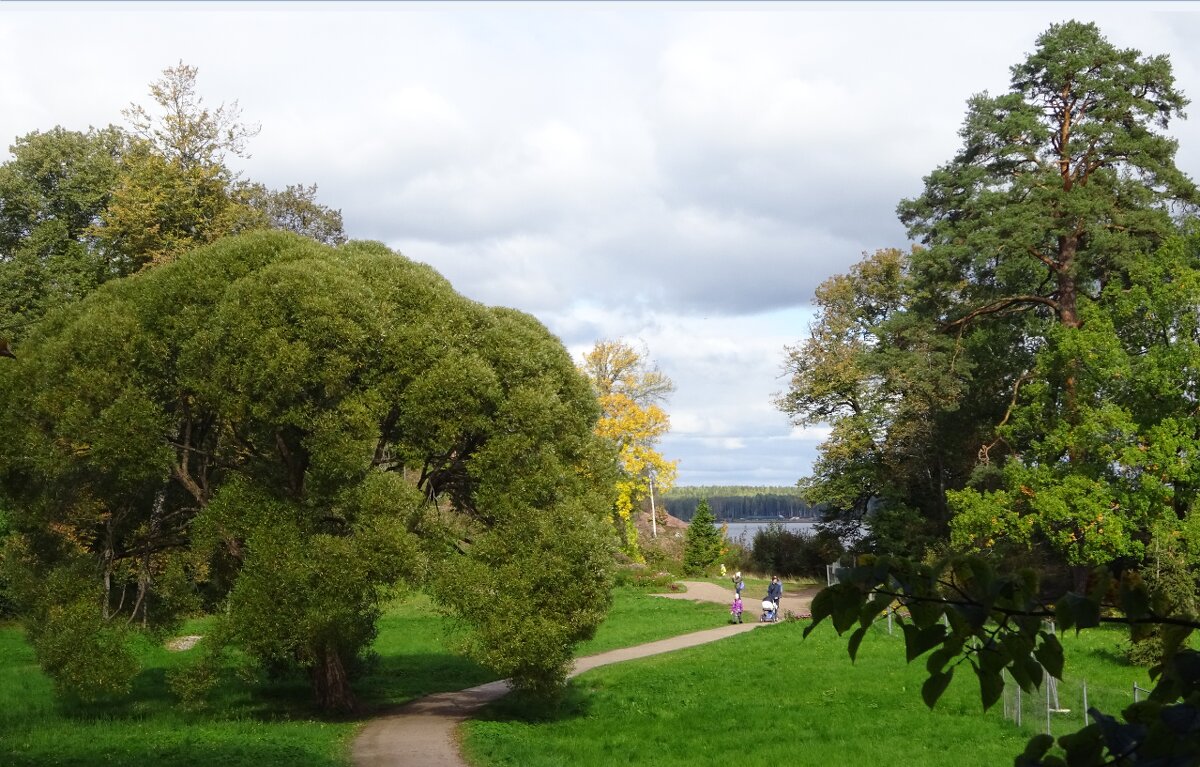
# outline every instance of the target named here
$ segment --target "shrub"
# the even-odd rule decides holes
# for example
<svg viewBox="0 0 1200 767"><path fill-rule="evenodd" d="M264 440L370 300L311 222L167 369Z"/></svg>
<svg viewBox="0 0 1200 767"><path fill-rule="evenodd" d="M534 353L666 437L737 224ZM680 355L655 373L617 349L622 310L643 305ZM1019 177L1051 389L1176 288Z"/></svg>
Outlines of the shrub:
<svg viewBox="0 0 1200 767"><path fill-rule="evenodd" d="M614 574L614 585L620 587L626 587L653 592L663 592L672 589L675 579L673 575L667 572L658 571L639 564L624 567L618 567Z"/></svg>
<svg viewBox="0 0 1200 767"><path fill-rule="evenodd" d="M772 523L756 532L752 546L751 559L756 570L785 576L823 577L826 565L837 560L845 550L834 534L822 530L814 534L801 531L788 530L778 523Z"/></svg>

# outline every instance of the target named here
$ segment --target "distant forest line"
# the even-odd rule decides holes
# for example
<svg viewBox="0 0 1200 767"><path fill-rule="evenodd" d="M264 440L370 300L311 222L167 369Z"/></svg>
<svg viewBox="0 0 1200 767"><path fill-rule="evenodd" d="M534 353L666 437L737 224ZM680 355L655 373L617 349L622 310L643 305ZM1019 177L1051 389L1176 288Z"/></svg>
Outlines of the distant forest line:
<svg viewBox="0 0 1200 767"><path fill-rule="evenodd" d="M711 510L718 521L755 520L819 516L821 510L808 504L800 495L797 487L709 486L675 487L659 500L669 514L685 521L690 521L701 499L707 499Z"/></svg>
<svg viewBox="0 0 1200 767"><path fill-rule="evenodd" d="M676 486L661 496L668 499L687 498L710 498L710 504L713 497L736 497L766 495L792 496L799 497L802 491L796 486L753 486L720 485L716 486Z"/></svg>

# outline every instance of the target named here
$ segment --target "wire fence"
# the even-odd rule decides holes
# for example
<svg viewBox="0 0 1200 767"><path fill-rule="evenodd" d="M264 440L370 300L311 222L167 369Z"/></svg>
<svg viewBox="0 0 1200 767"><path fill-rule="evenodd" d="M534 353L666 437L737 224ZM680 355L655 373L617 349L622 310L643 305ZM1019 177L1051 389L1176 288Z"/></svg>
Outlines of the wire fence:
<svg viewBox="0 0 1200 767"><path fill-rule="evenodd" d="M1014 680L1006 676L1002 704L1002 715L1018 728L1031 734L1042 733L1057 736L1078 730L1092 721L1089 711L1094 708L1113 715L1145 697L1149 691L1135 683L1128 687L1121 688L1089 684L1085 679L1068 679L1060 681L1047 676L1040 688L1026 694Z"/></svg>
<svg viewBox="0 0 1200 767"><path fill-rule="evenodd" d="M1115 686L1111 684L1090 684L1086 678L1066 673L1061 681L1045 673L1041 686L1031 692L1025 692L1008 673L1004 674L1005 685L999 704L988 711L986 715L993 715L998 710L1000 715L1021 731L1031 735L1045 733L1056 737L1078 730L1092 721L1089 711L1093 709L1115 715L1130 705L1144 699L1150 691L1135 682L1128 686ZM877 619L874 626L876 630L904 640L893 608Z"/></svg>

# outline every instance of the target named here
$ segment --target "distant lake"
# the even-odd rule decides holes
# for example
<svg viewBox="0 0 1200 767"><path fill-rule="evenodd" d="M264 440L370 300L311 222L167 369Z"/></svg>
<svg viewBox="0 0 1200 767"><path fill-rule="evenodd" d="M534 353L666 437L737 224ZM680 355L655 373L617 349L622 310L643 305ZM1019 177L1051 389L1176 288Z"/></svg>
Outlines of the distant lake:
<svg viewBox="0 0 1200 767"><path fill-rule="evenodd" d="M773 522L767 521L755 521L751 522L729 522L727 537L731 540L743 539L746 544L752 544L755 533L760 529L764 529ZM782 521L777 522L785 529L792 532L811 532L817 520L796 521L792 520Z"/></svg>

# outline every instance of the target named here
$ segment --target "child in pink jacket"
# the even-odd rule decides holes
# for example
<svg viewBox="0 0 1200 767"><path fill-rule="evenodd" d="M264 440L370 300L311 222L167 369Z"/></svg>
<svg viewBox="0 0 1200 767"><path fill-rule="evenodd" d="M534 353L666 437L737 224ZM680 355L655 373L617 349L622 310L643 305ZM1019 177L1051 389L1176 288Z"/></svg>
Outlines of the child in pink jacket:
<svg viewBox="0 0 1200 767"><path fill-rule="evenodd" d="M737 592L731 606L732 623L742 623L743 604L740 592Z"/></svg>

